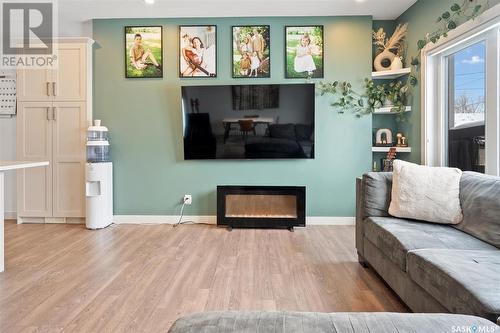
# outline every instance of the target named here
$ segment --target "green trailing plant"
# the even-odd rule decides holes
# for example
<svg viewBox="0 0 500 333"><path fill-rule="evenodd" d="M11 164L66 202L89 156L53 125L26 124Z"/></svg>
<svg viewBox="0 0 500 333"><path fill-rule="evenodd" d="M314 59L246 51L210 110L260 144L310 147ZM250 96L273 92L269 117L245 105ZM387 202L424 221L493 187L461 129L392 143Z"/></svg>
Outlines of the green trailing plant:
<svg viewBox="0 0 500 333"><path fill-rule="evenodd" d="M489 1L486 1L486 6L484 6L477 0L463 0L463 3L455 3L446 11L436 18L436 24L440 25L439 29L431 33L425 34L427 35L417 41L417 55L411 58L411 63L412 71L408 79L407 86L414 86L418 83L417 74L419 66L421 62L421 54L423 49L430 43L437 43L442 38L447 37L449 32L455 29L459 24L476 18L482 11L486 7L489 7Z"/></svg>
<svg viewBox="0 0 500 333"><path fill-rule="evenodd" d="M408 97L407 97L409 89L408 85L400 81L397 82L391 82L386 88L384 84L384 86L386 93L386 97L392 104L391 112L398 112L397 121L405 121L404 113L406 110L406 106Z"/></svg>
<svg viewBox="0 0 500 333"><path fill-rule="evenodd" d="M354 112L357 116L373 113L375 109L381 106L387 98L394 104L390 111L399 113L398 118L399 121L404 121L405 104L412 87L416 86L418 82L417 77L420 63L421 53L427 44L432 43L437 43L442 37L447 37L449 32L454 29L460 24L469 20L476 18L485 8L489 7L489 1L485 0L486 6L482 4L485 1L473 0L464 0L460 3L455 3L446 11L439 16L435 22L441 26L436 31L429 33L423 38L417 41L417 55L411 58L411 71L405 84L400 81L386 85L377 85L373 80L365 79L364 84L364 93L359 93L352 89L352 83L344 81L342 82L336 81L332 83L319 83L318 88L321 95L330 94L336 96L337 100L330 104L340 113L344 113L348 111ZM382 36L379 36L381 41Z"/></svg>
<svg viewBox="0 0 500 333"><path fill-rule="evenodd" d="M402 118L402 115L406 108L405 103L407 96L408 89L401 81L393 82L388 85L384 84L376 84L373 80L366 78L364 81L363 93L360 93L353 89L351 83L344 81L341 82L337 81L330 83L319 82L318 89L321 96L328 94L333 94L337 99L330 104L340 113L353 112L360 117L360 116L372 113L378 108L382 107L386 101L391 101L391 112L396 112L400 113L399 117Z"/></svg>

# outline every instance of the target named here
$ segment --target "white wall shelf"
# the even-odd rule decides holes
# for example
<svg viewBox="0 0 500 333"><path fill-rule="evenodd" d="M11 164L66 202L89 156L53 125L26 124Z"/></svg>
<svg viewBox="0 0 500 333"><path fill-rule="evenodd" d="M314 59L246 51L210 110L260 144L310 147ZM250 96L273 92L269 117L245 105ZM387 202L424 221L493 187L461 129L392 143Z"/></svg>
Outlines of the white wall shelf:
<svg viewBox="0 0 500 333"><path fill-rule="evenodd" d="M389 151L391 147L372 147L372 152L378 152L382 153L385 152L389 152ZM401 153L411 153L412 149L411 147L396 147L396 152Z"/></svg>
<svg viewBox="0 0 500 333"><path fill-rule="evenodd" d="M404 68L400 70L391 70L375 72L372 72L372 79L387 80L391 80L396 79L405 75L410 74L411 70L411 68Z"/></svg>
<svg viewBox="0 0 500 333"><path fill-rule="evenodd" d="M389 114L394 115L400 113L398 112L391 111L393 107L381 107L383 108L378 108L374 110L373 114L385 114L383 115ZM404 113L405 112L410 112L411 110L411 106L406 106Z"/></svg>

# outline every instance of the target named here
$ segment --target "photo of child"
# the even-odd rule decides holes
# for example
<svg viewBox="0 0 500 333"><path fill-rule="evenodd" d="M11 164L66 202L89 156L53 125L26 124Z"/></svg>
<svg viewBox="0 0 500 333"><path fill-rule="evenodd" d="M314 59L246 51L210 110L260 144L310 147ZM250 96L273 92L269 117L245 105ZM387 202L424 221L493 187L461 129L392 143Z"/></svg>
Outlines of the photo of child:
<svg viewBox="0 0 500 333"><path fill-rule="evenodd" d="M126 65L126 78L159 78L163 77L162 64L162 26L156 27L125 27L125 39L126 57L125 61Z"/></svg>
<svg viewBox="0 0 500 333"><path fill-rule="evenodd" d="M257 78L255 77L265 78L270 77L270 47L269 26L233 26L233 77L236 78L250 77Z"/></svg>
<svg viewBox="0 0 500 333"><path fill-rule="evenodd" d="M311 26L303 27L286 27L286 78L324 78L323 63L323 26Z"/></svg>
<svg viewBox="0 0 500 333"><path fill-rule="evenodd" d="M180 58L179 65L180 77L184 78L191 77L217 77L216 68L217 61L216 57L217 53L216 48L216 26L180 26L179 34L180 50Z"/></svg>

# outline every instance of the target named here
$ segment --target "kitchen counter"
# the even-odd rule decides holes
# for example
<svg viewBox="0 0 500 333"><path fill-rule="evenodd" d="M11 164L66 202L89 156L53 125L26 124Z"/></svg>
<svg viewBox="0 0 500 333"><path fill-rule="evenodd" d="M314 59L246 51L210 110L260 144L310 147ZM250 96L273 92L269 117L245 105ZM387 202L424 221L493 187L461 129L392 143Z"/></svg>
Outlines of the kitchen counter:
<svg viewBox="0 0 500 333"><path fill-rule="evenodd" d="M0 161L0 272L4 272L4 190L4 172L8 171L28 168L39 167L43 167L49 165L49 161Z"/></svg>

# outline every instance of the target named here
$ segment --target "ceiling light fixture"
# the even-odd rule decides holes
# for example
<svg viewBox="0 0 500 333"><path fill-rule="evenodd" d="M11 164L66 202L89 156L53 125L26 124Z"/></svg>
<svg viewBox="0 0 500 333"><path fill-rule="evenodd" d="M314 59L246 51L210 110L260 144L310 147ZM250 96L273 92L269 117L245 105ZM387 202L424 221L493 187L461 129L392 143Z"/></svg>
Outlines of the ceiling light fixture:
<svg viewBox="0 0 500 333"><path fill-rule="evenodd" d="M144 0L145 3L149 5L156 3L155 2L155 0Z"/></svg>

